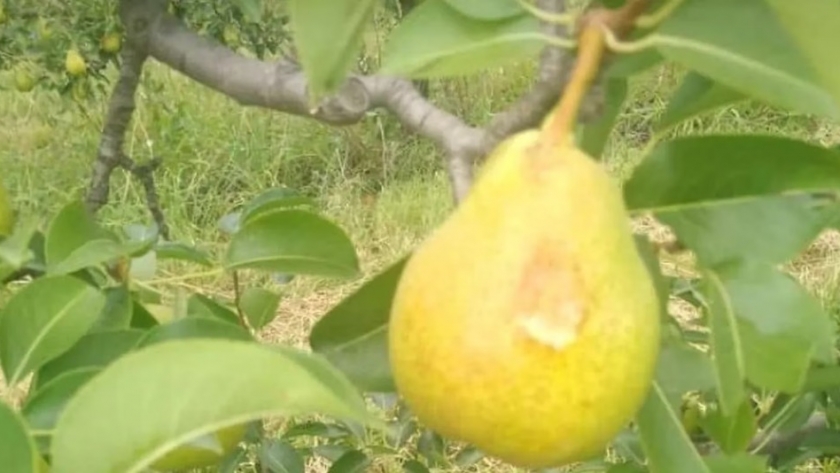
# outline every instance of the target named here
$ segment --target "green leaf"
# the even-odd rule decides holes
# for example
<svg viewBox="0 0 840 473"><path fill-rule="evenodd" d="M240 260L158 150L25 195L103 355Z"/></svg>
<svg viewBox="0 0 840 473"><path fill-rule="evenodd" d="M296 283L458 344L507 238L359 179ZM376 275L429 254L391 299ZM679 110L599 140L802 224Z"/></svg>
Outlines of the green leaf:
<svg viewBox="0 0 840 473"><path fill-rule="evenodd" d="M474 465L485 457L484 453L475 447L473 446L466 446L460 450L453 460L458 467L463 469L468 468Z"/></svg>
<svg viewBox="0 0 840 473"><path fill-rule="evenodd" d="M362 452L358 450L350 450L337 459L329 468L328 473L364 473L372 463L372 460Z"/></svg>
<svg viewBox="0 0 840 473"><path fill-rule="evenodd" d="M283 438L290 439L301 436L313 436L328 439L335 439L347 437L350 434L348 430L337 424L331 423L326 423L314 421L308 421L292 426L283 433Z"/></svg>
<svg viewBox="0 0 840 473"><path fill-rule="evenodd" d="M75 250L66 258L55 264L48 267L48 274L56 275L73 273L79 270L105 263L124 257L127 257L138 250L142 246L146 244L144 242L136 243L122 243L107 239L88 240Z"/></svg>
<svg viewBox="0 0 840 473"><path fill-rule="evenodd" d="M155 317L138 301L133 299L132 304L132 316L130 324L130 328L139 329L148 329L159 325L159 323Z"/></svg>
<svg viewBox="0 0 840 473"><path fill-rule="evenodd" d="M650 473L710 473L710 469L705 465L700 455L683 429L680 417L670 404L658 381L654 381L650 392L643 405L637 415L636 420L645 452L647 456Z"/></svg>
<svg viewBox="0 0 840 473"><path fill-rule="evenodd" d="M155 459L187 439L246 421L274 415L286 416L319 414L332 417L355 420L379 428L380 422L366 411L365 402L349 383L322 358L286 346L266 346L255 343L220 340L184 340L154 345L124 356L107 367L67 404L55 430L52 446L52 473L108 473L114 471L137 473L148 467Z"/></svg>
<svg viewBox="0 0 840 473"><path fill-rule="evenodd" d="M666 279L662 273L657 252L648 238L642 235L634 235L634 240L639 254L653 282L659 303L660 315L660 320L664 323L671 323L673 319L668 312L667 306L669 297L669 288Z"/></svg>
<svg viewBox="0 0 840 473"><path fill-rule="evenodd" d="M695 391L705 392L714 389L717 385L713 363L708 355L686 343L676 340L671 340L661 347L656 369L656 376L661 392L668 400L672 409L679 409L682 397L686 392Z"/></svg>
<svg viewBox="0 0 840 473"><path fill-rule="evenodd" d="M789 434L801 428L808 420L818 406L817 397L811 393L791 396L783 393L778 393L774 398L768 413L764 416L761 427L766 432L776 432L784 434Z"/></svg>
<svg viewBox="0 0 840 473"><path fill-rule="evenodd" d="M706 457L703 459L713 473L763 473L767 472L767 459L745 453L736 453L731 455L713 454Z"/></svg>
<svg viewBox="0 0 840 473"><path fill-rule="evenodd" d="M309 343L313 350L324 355L357 386L364 391L386 392L395 390L388 361L387 344L387 327L392 299L407 259L404 257L374 277L334 307L315 324L310 333Z"/></svg>
<svg viewBox="0 0 840 473"><path fill-rule="evenodd" d="M45 258L49 267L54 267L70 257L75 252L89 242L97 240L107 240L118 244L118 238L112 233L99 226L81 201L73 201L62 208L51 222L45 236Z"/></svg>
<svg viewBox="0 0 840 473"><path fill-rule="evenodd" d="M90 367L66 372L46 383L26 400L21 409L22 414L31 428L35 431L36 435L51 435L57 421L67 402L73 397L76 392L101 370L97 367Z"/></svg>
<svg viewBox="0 0 840 473"><path fill-rule="evenodd" d="M277 439L265 439L261 444L258 453L258 457L262 466L269 469L265 471L283 473L305 473L305 467L304 460L301 455L292 445L285 441Z"/></svg>
<svg viewBox="0 0 840 473"><path fill-rule="evenodd" d="M137 347L140 348L167 341L199 338L204 339L225 339L232 340L253 341L253 338L249 332L240 326L214 318L200 317L188 317L169 322L158 326L152 329L138 342Z"/></svg>
<svg viewBox="0 0 840 473"><path fill-rule="evenodd" d="M248 451L244 445L240 445L223 459L219 464L216 473L239 473L241 465L249 461Z"/></svg>
<svg viewBox="0 0 840 473"><path fill-rule="evenodd" d="M240 307L251 325L255 330L259 330L269 323L276 317L281 295L268 290L256 287L251 287L244 290L241 295L240 302Z"/></svg>
<svg viewBox="0 0 840 473"><path fill-rule="evenodd" d="M91 330L109 330L129 328L133 314L133 302L131 294L127 288L122 286L108 288L103 290L105 294L106 300L105 304Z"/></svg>
<svg viewBox="0 0 840 473"><path fill-rule="evenodd" d="M802 388L803 391L823 391L840 387L840 366L834 365L832 366L812 367L806 375L806 379Z"/></svg>
<svg viewBox="0 0 840 473"><path fill-rule="evenodd" d="M47 363L37 372L34 384L35 388L39 389L62 374L84 368L101 368L134 349L145 332L135 329L103 331L90 333L81 338L75 345L63 354Z"/></svg>
<svg viewBox="0 0 840 473"><path fill-rule="evenodd" d="M746 366L744 358L741 335L739 331L741 327L738 323L732 302L720 277L712 272L706 272L705 277L704 294L708 302L707 309L711 334L711 345L717 381L718 395L723 412L727 414L733 413L744 400L746 396L744 385Z"/></svg>
<svg viewBox="0 0 840 473"><path fill-rule="evenodd" d="M19 414L4 402L0 402L0 446L0 463L3 467L4 473L40 473L40 462L34 441L28 431L25 423Z"/></svg>
<svg viewBox="0 0 840 473"><path fill-rule="evenodd" d="M647 473L649 470L643 466L635 463L624 463L620 464L617 464L610 466L606 473Z"/></svg>
<svg viewBox="0 0 840 473"><path fill-rule="evenodd" d="M155 249L158 259L172 259L192 262L210 268L213 264L207 253L194 247L188 245L184 243L174 242L162 242L157 245Z"/></svg>
<svg viewBox="0 0 840 473"><path fill-rule="evenodd" d="M831 45L840 41L836 25L840 23L840 6L831 0L814 0L804 9L783 0L685 0L658 28L648 40L666 57L737 91L774 105L834 119L840 118L840 74ZM749 25L749 34L744 34L745 25Z"/></svg>
<svg viewBox="0 0 840 473"><path fill-rule="evenodd" d="M262 193L247 203L243 208L240 217L240 222L243 224L263 214L272 212L276 210L283 210L301 206L306 207L314 207L316 204L314 200L288 188L281 187L271 189Z"/></svg>
<svg viewBox="0 0 840 473"><path fill-rule="evenodd" d="M662 142L641 162L623 188L625 199L629 209L635 212L652 211L661 212L708 206L710 201L744 201L784 193L789 195L840 190L840 153L801 141L778 136L746 135L722 135L718 136L690 136Z"/></svg>
<svg viewBox="0 0 840 473"><path fill-rule="evenodd" d="M606 82L606 88L605 93L606 97L604 107L598 118L583 125L582 135L580 139L580 148L595 159L601 159L605 148L628 93L628 83L626 78L609 78Z"/></svg>
<svg viewBox="0 0 840 473"><path fill-rule="evenodd" d="M605 68L604 73L605 77L614 78L629 78L649 70L663 62L664 58L656 49L650 48L638 52L616 55Z"/></svg>
<svg viewBox="0 0 840 473"><path fill-rule="evenodd" d="M665 110L654 128L660 132L675 126L680 123L726 105L732 104L745 99L744 95L720 84L702 75L690 71L683 80L680 86L671 97Z"/></svg>
<svg viewBox="0 0 840 473"><path fill-rule="evenodd" d="M515 0L445 0L445 3L463 15L473 19L489 21L506 19L527 13L522 6Z"/></svg>
<svg viewBox="0 0 840 473"><path fill-rule="evenodd" d="M417 460L409 459L411 460L404 460L402 464L402 469L407 473L430 473L430 470L421 462Z"/></svg>
<svg viewBox="0 0 840 473"><path fill-rule="evenodd" d="M263 0L234 0L235 5L242 13L244 17L248 22L257 23L262 19L263 4Z"/></svg>
<svg viewBox="0 0 840 473"><path fill-rule="evenodd" d="M410 14L397 25L389 37L386 45L380 72L387 75L397 75L414 78L448 77L474 74L478 72L535 56L545 45L538 35L538 21L531 15L527 14L496 21L483 21L464 16L444 1L425 1L412 10Z"/></svg>
<svg viewBox="0 0 840 473"><path fill-rule="evenodd" d="M229 270L246 268L296 274L306 274L330 277L350 278L356 276L359 270L358 258L352 243L343 230L331 222L313 213L295 209L293 210L278 210L261 214L243 223L241 228L233 237L225 256L225 266Z"/></svg>
<svg viewBox="0 0 840 473"><path fill-rule="evenodd" d="M764 197L741 202L723 201L709 201L706 206L657 213L656 217L671 228L681 242L696 253L699 262L706 267L712 267L743 258L774 264L786 262L801 252L814 240L830 221L837 208L837 204L825 205L820 196L795 194ZM762 238L754 237L762 234Z"/></svg>
<svg viewBox="0 0 840 473"><path fill-rule="evenodd" d="M70 349L91 327L105 304L105 298L103 294L78 279L68 276L38 278L16 293L0 311L0 362L6 381L13 387L31 372Z"/></svg>
<svg viewBox="0 0 840 473"><path fill-rule="evenodd" d="M376 0L290 0L287 5L290 18L290 25L299 60L308 80L310 96L319 100L323 95L335 92L343 82L347 73L353 65L362 46L363 35L372 17Z"/></svg>
<svg viewBox="0 0 840 473"><path fill-rule="evenodd" d="M444 439L437 433L431 429L425 428L421 433L417 440L417 451L428 461L430 466L440 466L446 463L445 451L446 447Z"/></svg>
<svg viewBox="0 0 840 473"><path fill-rule="evenodd" d="M834 359L834 327L828 315L822 309L819 303L793 278L770 265L750 263L742 263L721 268L718 273L729 303L738 321L737 332L741 338L739 345L744 359L747 379L758 386L790 393L798 392L804 382L811 360L831 363Z"/></svg>
<svg viewBox="0 0 840 473"><path fill-rule="evenodd" d="M191 317L205 317L218 319L236 325L240 323L238 315L231 309L207 296L196 293L190 296L187 301L187 315Z"/></svg>
<svg viewBox="0 0 840 473"><path fill-rule="evenodd" d="M726 453L733 454L746 449L756 432L757 427L755 414L749 400L745 399L732 415L728 415L718 409L711 407L707 410L701 420L700 424L703 429L721 448Z"/></svg>

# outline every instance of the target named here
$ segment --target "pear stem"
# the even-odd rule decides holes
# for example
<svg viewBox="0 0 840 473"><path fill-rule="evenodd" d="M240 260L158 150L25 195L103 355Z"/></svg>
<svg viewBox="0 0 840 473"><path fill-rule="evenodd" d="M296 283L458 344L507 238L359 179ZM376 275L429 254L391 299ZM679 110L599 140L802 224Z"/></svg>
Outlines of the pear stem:
<svg viewBox="0 0 840 473"><path fill-rule="evenodd" d="M648 5L649 0L629 0L622 8L615 10L600 8L592 11L582 17L579 26L578 53L576 63L559 102L543 125L543 132L549 140L563 141L573 133L580 109L589 88L597 77L607 49L607 34L624 37L633 29L636 21Z"/></svg>

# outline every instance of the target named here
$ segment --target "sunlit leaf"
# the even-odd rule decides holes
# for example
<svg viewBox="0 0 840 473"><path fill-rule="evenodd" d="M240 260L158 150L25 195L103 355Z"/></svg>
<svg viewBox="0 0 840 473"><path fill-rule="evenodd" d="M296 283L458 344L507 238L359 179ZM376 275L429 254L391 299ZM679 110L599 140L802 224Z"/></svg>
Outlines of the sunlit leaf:
<svg viewBox="0 0 840 473"><path fill-rule="evenodd" d="M719 108L745 99L744 95L720 84L706 77L696 73L690 72L683 80L680 86L671 97L665 110L656 125L656 129L660 131L674 126L679 123Z"/></svg>
<svg viewBox="0 0 840 473"><path fill-rule="evenodd" d="M173 259L192 262L209 268L213 264L206 252L184 243L174 242L162 242L157 245L155 249L158 259L162 260L167 259Z"/></svg>
<svg viewBox="0 0 840 473"><path fill-rule="evenodd" d="M36 374L34 386L39 389L62 374L84 368L100 368L106 366L121 356L134 349L144 334L143 330L131 329L100 331L87 334L68 350L60 356L45 364Z"/></svg>
<svg viewBox="0 0 840 473"><path fill-rule="evenodd" d="M840 42L840 33L835 26L840 23L840 6L831 0L812 0L806 8L797 7L784 0L685 0L657 29L649 40L664 56L744 94L775 105L833 119L840 119L840 74L831 45ZM745 34L744 25L749 25L749 34Z"/></svg>
<svg viewBox="0 0 840 473"><path fill-rule="evenodd" d="M250 333L240 326L214 318L202 317L188 317L169 322L158 326L150 330L142 337L138 343L139 348L167 341L198 338L207 339L221 339L249 341L254 339Z"/></svg>
<svg viewBox="0 0 840 473"><path fill-rule="evenodd" d="M536 34L538 30L538 22L532 15L526 14L495 21L483 21L464 16L444 1L427 1L420 4L402 21L395 28L388 38L381 68L382 73L416 78L467 75L534 56L545 44Z"/></svg>
<svg viewBox="0 0 840 473"><path fill-rule="evenodd" d="M721 203L750 200L785 193L789 195L837 191L840 187L840 152L786 137L763 135L713 135L683 137L659 143L641 162L623 188L625 200L633 212L650 211L662 212L709 206L710 201Z"/></svg>
<svg viewBox="0 0 840 473"><path fill-rule="evenodd" d="M239 231L234 235L225 256L225 266L230 270L247 268L297 274L304 274L346 278L358 275L358 259L352 243L343 230L331 222L316 214L301 210L292 210L277 210L258 215L243 224Z"/></svg>
<svg viewBox="0 0 840 473"><path fill-rule="evenodd" d="M75 278L68 276L38 278L16 293L0 310L0 360L5 378L10 385L15 385L31 372L70 349L92 326L105 304L105 296L94 288Z"/></svg>
<svg viewBox="0 0 840 473"><path fill-rule="evenodd" d="M269 290L257 287L249 287L242 292L240 302L240 306L252 328L259 330L272 321L276 317L280 299L280 295Z"/></svg>
<svg viewBox="0 0 840 473"><path fill-rule="evenodd" d="M684 430L679 415L670 405L665 394L660 387L658 382L654 381L650 393L637 415L636 420L642 441L648 460L649 472L654 473L711 473Z"/></svg>
<svg viewBox="0 0 840 473"><path fill-rule="evenodd" d="M274 211L280 209L287 209L301 206L310 208L315 206L314 200L288 188L283 187L271 189L262 193L247 203L242 209L241 213L240 222L245 223L265 213Z"/></svg>
<svg viewBox="0 0 840 473"><path fill-rule="evenodd" d="M287 5L290 17L290 24L298 58L308 79L309 93L313 98L320 99L323 95L336 91L344 80L347 73L354 63L362 45L363 35L372 18L376 0L290 0Z"/></svg>
<svg viewBox="0 0 840 473"><path fill-rule="evenodd" d="M27 429L26 424L19 414L4 402L0 402L0 446L0 460L4 473L40 473L40 461L35 444Z"/></svg>
<svg viewBox="0 0 840 473"><path fill-rule="evenodd" d="M222 340L183 340L153 345L124 356L107 367L69 402L58 422L52 442L53 473L105 473L114 471L137 473L144 470L157 458L184 440L228 426L270 415L299 415L318 414L357 421L377 427L381 423L366 411L364 400L342 376L320 357L288 347Z"/></svg>
<svg viewBox="0 0 840 473"><path fill-rule="evenodd" d="M479 20L500 20L524 14L526 12L517 0L444 0L448 5L462 14L468 17Z"/></svg>
<svg viewBox="0 0 840 473"><path fill-rule="evenodd" d="M314 351L322 354L349 377L360 389L367 391L392 391L394 387L387 355L387 326L390 315L391 302L407 258L403 258L377 275L335 306L316 323L310 333L309 343Z"/></svg>

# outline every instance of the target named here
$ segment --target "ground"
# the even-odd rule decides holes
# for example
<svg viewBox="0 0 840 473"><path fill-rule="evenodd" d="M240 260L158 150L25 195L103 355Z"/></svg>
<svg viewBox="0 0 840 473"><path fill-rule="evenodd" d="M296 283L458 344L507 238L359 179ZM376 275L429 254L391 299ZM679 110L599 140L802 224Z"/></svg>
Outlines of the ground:
<svg viewBox="0 0 840 473"><path fill-rule="evenodd" d="M139 106L125 147L129 154L140 161L159 154L165 162L157 177L161 199L175 238L196 244L218 255L226 237L216 229L217 219L266 188L285 184L315 196L326 214L342 226L357 246L364 275L370 276L411 249L449 213L452 204L439 154L427 140L409 135L387 115L374 116L358 125L337 129L270 111L242 108L232 101L154 63L146 71L138 97ZM28 94L0 90L0 179L10 190L21 213L48 217L70 199L81 197L87 184L106 105L105 99L93 100L82 109L43 90ZM618 177L624 177L639 157L653 121L664 108L668 94L678 82L679 75L672 69L655 70L634 81L632 92L606 153L606 161ZM528 87L532 71L523 65L473 78L452 80L432 87L435 101L473 122L482 122ZM303 346L311 323L360 283L300 278L282 289L285 293L277 320L260 335L268 341ZM678 132L707 131L780 132L829 144L840 142L840 130L809 117L776 112L757 104L742 104L685 124ZM839 313L840 238L828 232L790 266L796 276L815 292L836 318ZM104 222L116 225L147 220L141 186L117 172L112 185L111 203L100 212ZM230 282L219 278L178 280L185 273L199 270L182 264L167 264L162 270L160 286L170 291L179 286L224 297L231 296ZM639 220L635 227L656 240L667 239L667 230L649 220ZM690 257L678 255L665 261L666 271L690 271ZM674 309L682 318L693 315L675 304ZM270 281L254 278L246 283L272 285ZM808 471L839 471L827 466Z"/></svg>

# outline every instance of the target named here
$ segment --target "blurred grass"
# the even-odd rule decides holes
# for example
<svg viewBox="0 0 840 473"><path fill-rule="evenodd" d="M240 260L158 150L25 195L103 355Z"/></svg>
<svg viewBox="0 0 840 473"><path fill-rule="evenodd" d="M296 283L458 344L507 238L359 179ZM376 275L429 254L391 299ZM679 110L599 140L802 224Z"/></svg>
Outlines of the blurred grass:
<svg viewBox="0 0 840 473"><path fill-rule="evenodd" d="M193 243L218 255L226 239L215 227L218 219L265 189L281 185L296 188L315 198L325 214L344 228L358 248L364 273L368 276L407 253L444 218L453 206L440 154L428 141L408 134L387 113L374 114L360 124L336 129L307 120L261 109L245 108L153 62L146 70L138 96L138 106L126 143L126 151L138 161L161 155L165 163L156 175L157 188L175 239ZM87 185L106 106L105 99L92 100L83 111L45 91L22 95L0 90L0 179L10 190L20 213L48 218L72 198L81 198ZM665 107L669 93L679 84L680 73L670 68L652 70L633 80L630 94L605 153L605 160L618 176L626 176L640 157L653 125ZM826 123L803 116L771 110L761 104L747 103L713 112L680 125L674 133L703 132L778 133L834 145L838 140L838 130ZM433 84L433 101L474 123L483 123L528 87L533 72L525 65L468 78ZM266 340L303 345L312 322L362 281L342 282L300 277L287 287L278 318L263 334ZM825 234L793 268L796 275L816 294L836 317L840 317L839 241L834 234ZM111 203L101 211L101 219L110 226L149 221L141 185L117 171L112 182ZM210 276L183 283L188 289L230 297L230 281ZM168 263L161 269L161 278L196 270L181 263ZM264 277L247 283L271 285ZM175 283L162 286L174 291Z"/></svg>

